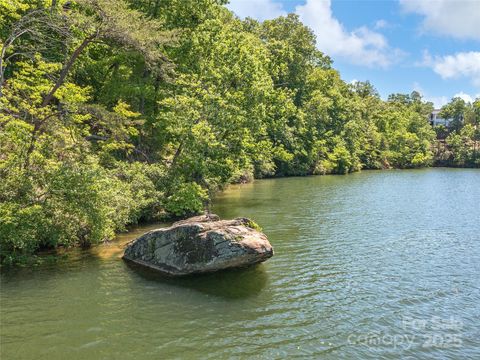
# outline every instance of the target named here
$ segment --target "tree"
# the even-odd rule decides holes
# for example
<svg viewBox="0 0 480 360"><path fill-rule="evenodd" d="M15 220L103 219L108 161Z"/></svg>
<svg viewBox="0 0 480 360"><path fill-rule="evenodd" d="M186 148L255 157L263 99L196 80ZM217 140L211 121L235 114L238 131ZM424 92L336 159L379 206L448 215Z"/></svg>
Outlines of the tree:
<svg viewBox="0 0 480 360"><path fill-rule="evenodd" d="M80 244L84 246L108 239L131 223L173 216L186 216L203 211L214 193L231 183L271 176L322 174L342 174L363 169L428 166L432 161L432 145L435 135L426 117L434 107L417 93L392 95L384 102L370 82L345 83L327 55L317 50L314 33L293 14L262 22L251 19L241 20L223 6L224 0L76 0L10 0L0 2L0 92L0 263L19 262L39 249ZM461 107L459 101L446 108L463 115L465 126L458 124L447 140L455 165L478 166L477 148L480 107L478 101Z"/></svg>
<svg viewBox="0 0 480 360"><path fill-rule="evenodd" d="M440 114L441 117L447 119L452 119L452 120L448 128L453 131L458 131L462 128L464 120L465 110L466 112L467 105L463 99L457 97L453 98L451 102L442 107Z"/></svg>

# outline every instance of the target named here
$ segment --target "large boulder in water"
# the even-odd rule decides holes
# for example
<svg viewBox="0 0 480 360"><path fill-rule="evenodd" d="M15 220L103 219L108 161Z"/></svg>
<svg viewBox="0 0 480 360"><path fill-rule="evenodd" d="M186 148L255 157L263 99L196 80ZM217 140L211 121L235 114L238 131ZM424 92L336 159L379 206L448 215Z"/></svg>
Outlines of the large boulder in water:
<svg viewBox="0 0 480 360"><path fill-rule="evenodd" d="M233 220L220 220L217 215L210 214L196 217L174 223L171 227L154 230L141 236L127 245L123 258L133 262L162 272L171 275L184 275L196 273L211 272L229 268L242 267L262 262L273 256L273 249L266 236L260 231L255 223L246 218L237 218Z"/></svg>

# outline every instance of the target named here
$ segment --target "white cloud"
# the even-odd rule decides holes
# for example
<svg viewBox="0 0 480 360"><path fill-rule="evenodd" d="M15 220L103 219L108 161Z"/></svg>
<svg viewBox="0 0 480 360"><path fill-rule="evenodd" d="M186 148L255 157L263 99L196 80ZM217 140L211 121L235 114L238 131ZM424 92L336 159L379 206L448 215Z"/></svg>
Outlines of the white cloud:
<svg viewBox="0 0 480 360"><path fill-rule="evenodd" d="M371 30L364 26L349 32L332 14L331 0L307 0L305 4L296 7L295 11L299 16L301 21L313 30L317 38L317 47L323 52L334 57L337 56L346 59L352 63L361 65L386 67L395 62L404 55L400 50L391 48L388 44L387 39L381 34Z"/></svg>
<svg viewBox="0 0 480 360"><path fill-rule="evenodd" d="M286 14L281 3L276 2L273 0L231 0L227 7L228 8L241 18L251 17L261 21L278 17Z"/></svg>
<svg viewBox="0 0 480 360"><path fill-rule="evenodd" d="M317 38L317 47L326 54L333 57L340 57L352 63L360 65L386 67L403 57L404 53L397 49L392 49L383 35L364 26L349 32L333 15L331 8L331 0L306 0L305 4L296 6L295 13L299 15L301 21L313 30ZM281 3L274 0L233 0L226 6L242 18L251 17L261 21L274 18L286 14ZM379 20L376 25L380 28L388 25L384 20Z"/></svg>
<svg viewBox="0 0 480 360"><path fill-rule="evenodd" d="M471 95L461 91L455 94L450 98L446 96L430 96L422 87L418 82L414 82L412 88L415 91L419 92L422 96L425 101L429 101L434 103L434 107L438 109L445 105L453 98L458 97L462 99L466 102L470 102L470 103L474 102L478 98L480 98L480 93L475 95Z"/></svg>
<svg viewBox="0 0 480 360"><path fill-rule="evenodd" d="M377 29L381 29L389 27L389 23L385 20L384 19L380 19L375 22L375 24L374 28Z"/></svg>
<svg viewBox="0 0 480 360"><path fill-rule="evenodd" d="M444 79L455 79L464 77L470 79L474 86L480 87L480 52L470 51L472 52L461 52L453 55L439 56L432 57L428 52L424 52L423 61L417 65L432 67L431 68Z"/></svg>
<svg viewBox="0 0 480 360"><path fill-rule="evenodd" d="M428 50L423 50L422 55L422 60L420 61L415 62L414 65L420 67L431 67L433 62L433 59L431 55Z"/></svg>
<svg viewBox="0 0 480 360"><path fill-rule="evenodd" d="M470 102L470 103L474 101L474 99L470 95L465 93L462 91L452 96L454 97L458 97L462 99L466 102Z"/></svg>
<svg viewBox="0 0 480 360"><path fill-rule="evenodd" d="M476 0L437 0L433 1L417 0L400 0L401 7L406 12L419 14L424 16L422 27L424 31L430 31L440 34L462 39L473 39L480 40L480 32L479 28L480 18L480 1Z"/></svg>
<svg viewBox="0 0 480 360"><path fill-rule="evenodd" d="M433 103L435 108L439 109L443 106L449 102L449 98L445 96L432 96L427 93L418 82L414 82L412 88L413 91L415 91L419 92L422 96L424 101L431 102Z"/></svg>
<svg viewBox="0 0 480 360"><path fill-rule="evenodd" d="M480 98L480 94L477 94L472 96L461 91L453 96L454 97L458 97L462 99L466 102L473 103L476 99Z"/></svg>
<svg viewBox="0 0 480 360"><path fill-rule="evenodd" d="M450 101L446 96L424 96L424 100L433 103L435 109L440 109Z"/></svg>

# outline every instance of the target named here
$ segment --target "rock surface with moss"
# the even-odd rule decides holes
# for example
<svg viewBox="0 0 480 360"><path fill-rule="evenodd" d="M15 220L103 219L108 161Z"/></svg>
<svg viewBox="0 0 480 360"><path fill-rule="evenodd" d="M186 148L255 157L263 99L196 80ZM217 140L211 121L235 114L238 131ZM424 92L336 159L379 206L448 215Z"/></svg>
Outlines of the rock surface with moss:
<svg viewBox="0 0 480 360"><path fill-rule="evenodd" d="M210 214L191 218L174 223L171 227L151 231L141 236L127 245L123 258L143 266L171 275L185 275L197 273L211 272L229 268L243 267L262 262L273 256L273 249L266 236L255 222L246 218L238 218L231 220L220 220L217 215Z"/></svg>

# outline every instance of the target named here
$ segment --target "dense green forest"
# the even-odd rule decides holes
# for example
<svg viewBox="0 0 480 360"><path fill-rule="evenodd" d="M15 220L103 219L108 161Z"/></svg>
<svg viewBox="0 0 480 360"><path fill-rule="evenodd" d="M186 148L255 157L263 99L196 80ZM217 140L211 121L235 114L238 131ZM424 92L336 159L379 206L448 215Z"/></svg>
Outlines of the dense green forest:
<svg viewBox="0 0 480 360"><path fill-rule="evenodd" d="M364 169L425 167L433 164L435 152L447 165L478 166L477 143L479 137L480 100L470 105L456 98L442 110L455 120L452 129L433 129L427 119L434 106L422 100L420 94L393 94L384 102L369 82L346 83L333 67L331 59L316 48L314 34L293 14L260 23L251 19L239 20L224 5L222 0L76 0L5 0L0 2L0 230L1 262L6 264L24 261L37 250L77 244L86 245L110 239L129 224L197 213L203 210L214 193L230 183L246 182L256 178L316 174L343 174ZM437 138L442 142L442 151L434 145Z"/></svg>

